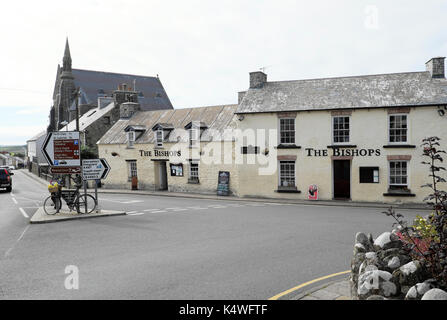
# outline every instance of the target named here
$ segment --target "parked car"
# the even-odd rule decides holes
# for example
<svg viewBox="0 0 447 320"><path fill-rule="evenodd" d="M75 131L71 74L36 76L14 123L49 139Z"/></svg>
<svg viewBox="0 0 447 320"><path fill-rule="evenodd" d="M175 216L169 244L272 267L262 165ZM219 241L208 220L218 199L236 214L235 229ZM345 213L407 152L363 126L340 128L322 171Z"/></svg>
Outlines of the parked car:
<svg viewBox="0 0 447 320"><path fill-rule="evenodd" d="M0 170L5 169L7 170L10 175L12 172L11 168L9 167L11 166L6 166L8 165L4 166L0 166Z"/></svg>
<svg viewBox="0 0 447 320"><path fill-rule="evenodd" d="M7 169L3 168L4 169L0 169L0 188L5 188L7 192L11 192L12 190L12 180L11 175L13 175L13 173L10 173Z"/></svg>
<svg viewBox="0 0 447 320"><path fill-rule="evenodd" d="M9 166L9 169L12 170L16 170L15 166L11 166L13 165Z"/></svg>

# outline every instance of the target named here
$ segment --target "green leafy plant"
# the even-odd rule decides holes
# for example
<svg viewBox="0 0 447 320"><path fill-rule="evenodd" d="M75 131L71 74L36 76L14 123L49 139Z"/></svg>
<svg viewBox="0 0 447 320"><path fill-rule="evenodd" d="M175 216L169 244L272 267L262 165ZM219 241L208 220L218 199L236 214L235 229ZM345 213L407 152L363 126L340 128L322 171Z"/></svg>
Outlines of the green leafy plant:
<svg viewBox="0 0 447 320"><path fill-rule="evenodd" d="M421 236L423 240L430 241L434 241L439 242L440 240L435 227L434 225L430 224L428 220L431 219L431 216L427 219L419 215L417 215L412 226L412 230L413 229Z"/></svg>

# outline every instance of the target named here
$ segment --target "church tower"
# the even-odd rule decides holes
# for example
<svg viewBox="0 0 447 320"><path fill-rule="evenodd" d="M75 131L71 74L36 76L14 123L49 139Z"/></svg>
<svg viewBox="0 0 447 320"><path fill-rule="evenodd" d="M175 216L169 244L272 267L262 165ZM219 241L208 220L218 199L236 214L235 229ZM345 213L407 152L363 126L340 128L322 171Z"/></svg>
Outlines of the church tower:
<svg viewBox="0 0 447 320"><path fill-rule="evenodd" d="M59 79L58 97L56 106L55 115L55 122L54 127L58 130L62 127L61 122L66 121L68 122L72 119L69 119L69 109L73 101L73 95L75 88L74 77L72 73L72 61L69 46L68 39L67 37L63 59L63 63L60 74Z"/></svg>

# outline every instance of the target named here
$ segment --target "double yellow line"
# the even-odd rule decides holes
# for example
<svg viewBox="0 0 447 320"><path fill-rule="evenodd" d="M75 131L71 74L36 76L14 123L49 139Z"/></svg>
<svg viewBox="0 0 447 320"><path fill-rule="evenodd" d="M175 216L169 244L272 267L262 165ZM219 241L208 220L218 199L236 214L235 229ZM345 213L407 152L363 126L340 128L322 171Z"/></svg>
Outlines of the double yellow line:
<svg viewBox="0 0 447 320"><path fill-rule="evenodd" d="M321 277L304 283L292 288L282 292L268 299L269 300L277 300L282 297L297 290L307 286L314 283L324 280L341 275L346 274L352 272L349 270L341 272L340 272Z"/></svg>

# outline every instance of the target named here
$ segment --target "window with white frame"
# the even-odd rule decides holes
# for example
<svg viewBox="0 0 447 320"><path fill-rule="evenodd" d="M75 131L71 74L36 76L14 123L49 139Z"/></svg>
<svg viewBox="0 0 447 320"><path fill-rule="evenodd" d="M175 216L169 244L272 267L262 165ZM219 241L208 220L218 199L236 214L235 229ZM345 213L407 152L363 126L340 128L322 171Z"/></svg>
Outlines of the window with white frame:
<svg viewBox="0 0 447 320"><path fill-rule="evenodd" d="M280 121L280 144L295 144L295 119L293 118L281 118Z"/></svg>
<svg viewBox="0 0 447 320"><path fill-rule="evenodd" d="M390 161L389 164L389 183L390 189L407 189L408 187L408 162L406 161Z"/></svg>
<svg viewBox="0 0 447 320"><path fill-rule="evenodd" d="M189 146L192 147L197 147L197 146L199 139L199 132L200 132L198 128L192 127L193 128L189 129Z"/></svg>
<svg viewBox="0 0 447 320"><path fill-rule="evenodd" d="M282 187L287 187L291 188L296 187L295 182L295 161L280 161L279 180L279 186Z"/></svg>
<svg viewBox="0 0 447 320"><path fill-rule="evenodd" d="M164 133L162 129L158 129L157 131L156 129L156 146L160 148L163 147Z"/></svg>
<svg viewBox="0 0 447 320"><path fill-rule="evenodd" d="M389 118L389 142L392 143L398 143L407 142L407 128L408 130L407 121L407 116L406 114L404 115L390 115Z"/></svg>
<svg viewBox="0 0 447 320"><path fill-rule="evenodd" d="M137 165L136 160L127 160L128 170L128 181L131 181L132 179L132 177L137 177Z"/></svg>
<svg viewBox="0 0 447 320"><path fill-rule="evenodd" d="M350 117L348 116L336 116L334 117L333 118L333 143L346 143L350 141Z"/></svg>
<svg viewBox="0 0 447 320"><path fill-rule="evenodd" d="M127 134L127 139L128 147L133 147L135 140L135 131L128 131Z"/></svg>
<svg viewBox="0 0 447 320"><path fill-rule="evenodd" d="M199 180L199 166L198 161L190 161L189 170L189 180L194 182L198 182Z"/></svg>

